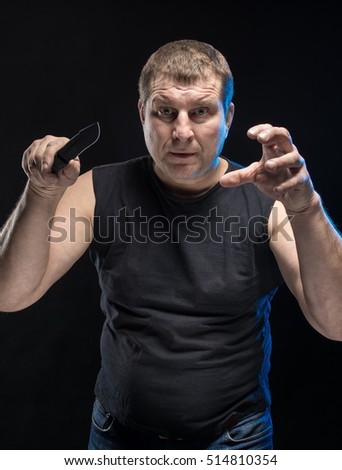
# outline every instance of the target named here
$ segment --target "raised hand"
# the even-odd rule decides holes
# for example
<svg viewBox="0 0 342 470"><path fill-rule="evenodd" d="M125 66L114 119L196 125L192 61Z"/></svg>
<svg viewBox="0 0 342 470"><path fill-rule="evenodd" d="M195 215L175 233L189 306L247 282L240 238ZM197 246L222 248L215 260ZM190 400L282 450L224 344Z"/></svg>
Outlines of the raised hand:
<svg viewBox="0 0 342 470"><path fill-rule="evenodd" d="M227 173L221 178L220 183L225 187L232 187L247 183L253 183L258 186L261 191L268 196L274 199L280 200L284 205L288 212L301 212L310 207L312 201L315 197L313 185L304 160L293 143L290 134L287 129L280 127L275 127L269 124L260 124L249 129L247 134L250 138L258 141L262 146L262 155L260 160L251 164L244 168Z"/></svg>

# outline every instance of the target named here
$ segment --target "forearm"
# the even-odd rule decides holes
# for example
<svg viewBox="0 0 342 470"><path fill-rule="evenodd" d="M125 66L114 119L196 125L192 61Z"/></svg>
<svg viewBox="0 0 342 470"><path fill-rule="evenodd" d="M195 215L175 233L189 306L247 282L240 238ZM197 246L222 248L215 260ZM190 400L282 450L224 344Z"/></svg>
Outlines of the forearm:
<svg viewBox="0 0 342 470"><path fill-rule="evenodd" d="M342 300L342 238L324 210L319 196L315 195L314 201L308 210L303 213L296 214L292 217L291 222L296 243L305 303L307 307L306 315L311 324L326 336L335 339L342 339L342 314L341 310Z"/></svg>
<svg viewBox="0 0 342 470"><path fill-rule="evenodd" d="M7 311L18 309L22 303L30 303L30 298L44 277L49 258L49 221L53 216L62 192L58 191L44 196L34 191L28 183L15 209L1 231L0 268L0 310Z"/></svg>

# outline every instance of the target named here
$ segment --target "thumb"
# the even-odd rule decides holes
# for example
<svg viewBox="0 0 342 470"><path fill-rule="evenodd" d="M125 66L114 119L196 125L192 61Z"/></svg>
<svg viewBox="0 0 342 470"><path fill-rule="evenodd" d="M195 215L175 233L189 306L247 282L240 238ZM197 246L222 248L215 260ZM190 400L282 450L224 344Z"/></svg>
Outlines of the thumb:
<svg viewBox="0 0 342 470"><path fill-rule="evenodd" d="M255 180L255 176L260 165L260 162L255 162L246 167L232 171L227 173L220 178L220 184L225 187L235 187L249 182L253 182Z"/></svg>

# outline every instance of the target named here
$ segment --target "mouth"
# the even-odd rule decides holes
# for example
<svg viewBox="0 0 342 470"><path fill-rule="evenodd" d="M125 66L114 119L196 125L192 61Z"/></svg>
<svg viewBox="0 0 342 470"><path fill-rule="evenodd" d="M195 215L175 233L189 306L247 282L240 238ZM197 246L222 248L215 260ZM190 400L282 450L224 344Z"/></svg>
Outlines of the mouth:
<svg viewBox="0 0 342 470"><path fill-rule="evenodd" d="M197 156L196 155L196 153L184 152L170 152L170 155L175 158L186 159Z"/></svg>

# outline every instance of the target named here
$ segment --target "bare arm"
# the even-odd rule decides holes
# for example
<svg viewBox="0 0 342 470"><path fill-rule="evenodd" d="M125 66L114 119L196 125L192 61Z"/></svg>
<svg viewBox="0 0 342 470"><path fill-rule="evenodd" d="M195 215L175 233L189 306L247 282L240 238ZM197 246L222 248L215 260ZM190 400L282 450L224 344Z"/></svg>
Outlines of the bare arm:
<svg viewBox="0 0 342 470"><path fill-rule="evenodd" d="M265 124L249 129L249 136L262 144L263 154L261 160L250 165L244 169L231 172L222 177L221 182L224 186L235 186L249 182L253 182L267 195L277 200L271 214L269 227L271 237L270 244L287 285L296 297L306 317L312 326L323 335L331 339L342 340L342 238L325 212L320 197L315 191L304 161L295 147L287 130ZM290 221L285 233L283 223L286 216Z"/></svg>
<svg viewBox="0 0 342 470"><path fill-rule="evenodd" d="M12 214L1 230L0 269L0 311L14 311L22 309L37 301L72 265L84 252L91 241L91 221L94 198L90 171L78 178L80 168L78 160L73 160L56 175L51 173L51 167L55 153L68 139L48 136L43 139L35 141L25 152L23 158L23 167L28 176L28 183ZM77 227L74 243L69 242L70 214L71 207L87 221L88 231L86 232L83 227ZM64 232L69 235L62 238L53 237L54 217L64 221Z"/></svg>
<svg viewBox="0 0 342 470"><path fill-rule="evenodd" d="M288 216L284 207L278 201L275 205L270 219L271 241L271 246L286 283L297 299L306 318L315 329L328 338L338 340L342 340L342 320L341 316L342 294L342 242L339 234L323 209L320 198L317 194L315 200L308 212L293 215L289 214L290 219L285 230L279 230L278 226L273 223L277 220L284 221Z"/></svg>

